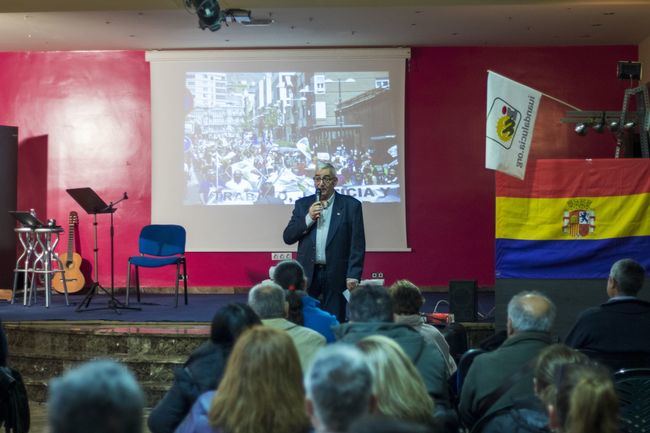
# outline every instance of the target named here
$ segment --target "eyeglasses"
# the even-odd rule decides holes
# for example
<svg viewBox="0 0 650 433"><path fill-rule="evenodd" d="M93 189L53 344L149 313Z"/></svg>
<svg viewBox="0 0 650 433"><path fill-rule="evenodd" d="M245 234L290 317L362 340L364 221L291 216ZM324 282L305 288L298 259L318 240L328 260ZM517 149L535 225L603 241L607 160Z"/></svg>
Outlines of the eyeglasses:
<svg viewBox="0 0 650 433"><path fill-rule="evenodd" d="M330 176L325 176L321 177L319 176L315 176L313 179L316 184L320 183L321 182L328 184L334 181L335 178Z"/></svg>

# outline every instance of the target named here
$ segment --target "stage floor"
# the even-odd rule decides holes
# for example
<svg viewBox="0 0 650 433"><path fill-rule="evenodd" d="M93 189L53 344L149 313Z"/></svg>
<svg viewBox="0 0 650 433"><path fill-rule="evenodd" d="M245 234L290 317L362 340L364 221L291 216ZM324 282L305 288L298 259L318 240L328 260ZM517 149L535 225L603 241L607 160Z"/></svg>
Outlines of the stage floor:
<svg viewBox="0 0 650 433"><path fill-rule="evenodd" d="M175 307L175 296L171 294L147 294L142 297L142 303L133 302L133 297L130 306L142 308L139 310L120 310L116 311L106 308L108 304L108 296L96 296L91 303L88 311L77 312L75 307L83 301L84 295L69 295L70 305L66 307L63 295L53 295L49 309L44 306L44 298L40 296L37 303L31 306L24 306L21 299L13 305L8 302L0 302L0 319L4 322L43 321L100 321L141 322L210 322L215 312L224 305L234 302L247 303L247 294L190 294L188 306L183 304L183 298L179 296L179 306ZM448 312L447 293L423 293L426 301L421 311L432 312L439 302L438 312ZM494 292L478 292L478 311L485 317L486 321L494 320ZM94 309L105 307L99 311ZM123 301L123 296L117 299Z"/></svg>

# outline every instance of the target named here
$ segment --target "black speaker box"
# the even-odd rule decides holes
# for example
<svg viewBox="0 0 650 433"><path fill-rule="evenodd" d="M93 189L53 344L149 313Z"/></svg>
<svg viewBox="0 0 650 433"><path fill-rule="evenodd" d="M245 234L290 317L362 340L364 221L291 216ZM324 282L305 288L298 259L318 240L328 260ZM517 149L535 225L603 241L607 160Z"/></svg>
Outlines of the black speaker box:
<svg viewBox="0 0 650 433"><path fill-rule="evenodd" d="M449 282L449 292L450 312L454 314L454 320L457 322L472 322L477 320L477 309L478 305L477 294L477 280L457 280Z"/></svg>

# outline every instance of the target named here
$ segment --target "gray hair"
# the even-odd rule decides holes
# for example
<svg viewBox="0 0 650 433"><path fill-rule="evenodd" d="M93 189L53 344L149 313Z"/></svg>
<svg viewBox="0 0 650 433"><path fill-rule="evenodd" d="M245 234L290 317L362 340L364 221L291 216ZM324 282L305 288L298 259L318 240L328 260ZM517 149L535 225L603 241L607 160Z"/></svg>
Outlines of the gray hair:
<svg viewBox="0 0 650 433"><path fill-rule="evenodd" d="M271 281L264 281L251 289L248 295L248 304L257 314L262 319L285 318L285 292L279 285Z"/></svg>
<svg viewBox="0 0 650 433"><path fill-rule="evenodd" d="M326 162L319 162L317 166L317 170L321 170L325 169L329 170L330 174L335 177L337 176L337 171L335 167L330 163Z"/></svg>
<svg viewBox="0 0 650 433"><path fill-rule="evenodd" d="M554 322L556 315L556 307L548 297L537 291L526 291L518 294L513 297L508 304L507 311L513 329L519 332L532 331L545 332L549 332Z"/></svg>
<svg viewBox="0 0 650 433"><path fill-rule="evenodd" d="M610 277L615 280L621 292L627 295L635 296L639 291L642 288L645 276L645 270L641 264L632 259L621 259L613 264L610 271Z"/></svg>
<svg viewBox="0 0 650 433"><path fill-rule="evenodd" d="M48 403L48 417L51 433L141 433L144 401L143 393L133 374L123 365L111 360L95 360L83 364L50 381Z"/></svg>
<svg viewBox="0 0 650 433"><path fill-rule="evenodd" d="M352 292L349 304L349 313L350 321L355 322L393 322L393 303L389 293L383 286L375 285L361 285Z"/></svg>
<svg viewBox="0 0 650 433"><path fill-rule="evenodd" d="M361 351L356 347L342 343L336 343L320 350L317 354L305 377L305 387L307 398L312 401L316 417L327 431L345 432L353 421L369 412L373 386L371 372Z"/></svg>

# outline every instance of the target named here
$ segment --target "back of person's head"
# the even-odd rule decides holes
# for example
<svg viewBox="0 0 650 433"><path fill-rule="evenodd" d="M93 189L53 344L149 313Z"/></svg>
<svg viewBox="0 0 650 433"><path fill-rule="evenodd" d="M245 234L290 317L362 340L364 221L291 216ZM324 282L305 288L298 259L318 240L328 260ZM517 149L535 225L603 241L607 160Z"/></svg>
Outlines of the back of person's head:
<svg viewBox="0 0 650 433"><path fill-rule="evenodd" d="M273 281L282 287L286 292L286 299L288 306L287 319L292 322L300 325L304 325L303 307L302 298L305 294L303 291L305 287L305 281L304 270L301 264L295 260L287 260L281 262L274 267L272 275Z"/></svg>
<svg viewBox="0 0 650 433"><path fill-rule="evenodd" d="M432 433L440 431L431 426L393 418L382 415L368 415L355 420L349 427L347 433Z"/></svg>
<svg viewBox="0 0 650 433"><path fill-rule="evenodd" d="M426 386L419 372L410 359L395 341L385 336L375 335L360 340L357 345L365 355L373 376L373 387L377 400L378 412L392 418L433 425L434 404L427 392Z"/></svg>
<svg viewBox="0 0 650 433"><path fill-rule="evenodd" d="M304 408L304 391L302 383L302 372L297 351L293 342L286 332L263 326L254 326L242 334L237 341L228 360L224 374L210 408L209 418L212 425L230 433L256 433L262 431L282 433L290 433L306 431L310 423Z"/></svg>
<svg viewBox="0 0 650 433"><path fill-rule="evenodd" d="M383 286L375 285L361 285L354 290L351 295L349 305L349 313L350 321L355 322L393 322L393 309L392 302L387 290Z"/></svg>
<svg viewBox="0 0 650 433"><path fill-rule="evenodd" d="M618 398L610 374L604 367L592 363L590 364L573 364L565 365L557 369L552 392L547 393L544 401L549 409L549 426L565 433L618 433Z"/></svg>
<svg viewBox="0 0 650 433"><path fill-rule="evenodd" d="M85 363L68 371L63 376L50 380L48 403L48 419L51 433L138 433L142 432L144 398L140 387L133 375L125 366L110 360L98 360Z"/></svg>
<svg viewBox="0 0 650 433"><path fill-rule="evenodd" d="M407 280L399 280L392 285L389 289L389 293L393 303L393 310L395 314L402 315L409 315L418 314L424 302L424 299L418 287L409 281Z"/></svg>
<svg viewBox="0 0 650 433"><path fill-rule="evenodd" d="M274 282L281 286L283 289L291 291L296 290L304 290L305 286L305 279L304 270L301 264L295 260L284 260L274 267L272 278Z"/></svg>
<svg viewBox="0 0 650 433"><path fill-rule="evenodd" d="M305 377L305 385L308 401L308 406L311 407L313 424L317 431L340 432L345 432L350 424L356 419L370 412L374 397L372 389L373 384L371 372L362 352L354 346L338 343L322 348L317 354Z"/></svg>
<svg viewBox="0 0 650 433"><path fill-rule="evenodd" d="M556 316L556 308L552 301L546 296L538 292L532 291L527 292L522 292L514 296L510 301L507 308L509 325L513 332L525 332L529 331L548 332L551 330Z"/></svg>
<svg viewBox="0 0 650 433"><path fill-rule="evenodd" d="M555 375L559 368L565 365L574 364L585 364L590 362L588 357L579 351L571 348L563 344L553 344L543 349L539 354L535 362L534 371L533 375L534 379L535 391L540 398L544 398L544 396L555 379Z"/></svg>
<svg viewBox="0 0 650 433"><path fill-rule="evenodd" d="M285 292L279 285L271 281L265 281L251 288L248 297L248 304L257 314L262 319L284 318L286 316L285 303Z"/></svg>
<svg viewBox="0 0 650 433"><path fill-rule="evenodd" d="M622 294L630 296L636 296L640 289L642 288L645 276L645 270L641 264L631 259L621 259L614 263L610 271L610 277L616 281L618 288Z"/></svg>
<svg viewBox="0 0 650 433"><path fill-rule="evenodd" d="M250 306L242 303L231 303L218 310L212 319L211 328L211 341L216 344L220 344L226 346L232 346L240 334L251 326L261 324L260 319Z"/></svg>

